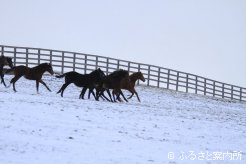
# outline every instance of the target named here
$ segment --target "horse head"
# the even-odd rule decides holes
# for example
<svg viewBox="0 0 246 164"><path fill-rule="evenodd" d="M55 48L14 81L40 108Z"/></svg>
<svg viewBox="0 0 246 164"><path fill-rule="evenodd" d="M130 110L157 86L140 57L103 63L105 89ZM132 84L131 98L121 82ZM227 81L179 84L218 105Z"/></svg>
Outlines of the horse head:
<svg viewBox="0 0 246 164"><path fill-rule="evenodd" d="M9 65L10 68L13 68L13 64L12 59L11 57L6 57L7 65Z"/></svg>
<svg viewBox="0 0 246 164"><path fill-rule="evenodd" d="M145 79L142 73L143 72L138 72L139 79L144 82L145 82Z"/></svg>
<svg viewBox="0 0 246 164"><path fill-rule="evenodd" d="M100 79L102 79L106 76L104 72L99 68L98 67L97 71Z"/></svg>
<svg viewBox="0 0 246 164"><path fill-rule="evenodd" d="M46 63L46 71L48 71L52 76L54 73L51 63L50 65L50 63Z"/></svg>

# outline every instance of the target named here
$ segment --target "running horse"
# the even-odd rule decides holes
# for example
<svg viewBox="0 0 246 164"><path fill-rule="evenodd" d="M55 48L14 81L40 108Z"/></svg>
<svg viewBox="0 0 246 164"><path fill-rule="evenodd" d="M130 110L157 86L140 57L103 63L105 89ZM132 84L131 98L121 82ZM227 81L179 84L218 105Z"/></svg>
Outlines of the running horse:
<svg viewBox="0 0 246 164"><path fill-rule="evenodd" d="M38 94L39 87L39 83L43 84L49 91L51 91L44 81L42 80L42 76L46 71L50 73L52 75L54 74L52 66L50 63L43 63L39 65L31 68L28 67L23 65L17 66L12 68L11 70L13 70L14 74L14 78L11 79L10 84L10 85L13 84L13 89L16 93L15 84L23 75L26 79L31 80L36 80L36 86L37 92Z"/></svg>
<svg viewBox="0 0 246 164"><path fill-rule="evenodd" d="M136 73L132 73L129 77L129 79L122 79L120 89L124 89L130 91L132 95L128 97L128 99L132 98L132 97L135 93L139 102L140 102L140 99L138 95L138 94L135 89L135 84L137 80L141 80L141 81L145 82L145 79L142 73L140 72L134 72ZM117 95L117 100L121 101L120 97L119 99L120 93L122 91L115 89L112 92L113 96Z"/></svg>
<svg viewBox="0 0 246 164"><path fill-rule="evenodd" d="M13 68L13 64L12 59L11 57L6 57L3 55L1 55L0 58L0 69L1 83L3 83L4 86L7 87L5 82L4 79L3 67L6 65L7 65L11 68Z"/></svg>
<svg viewBox="0 0 246 164"><path fill-rule="evenodd" d="M119 69L121 70L117 70L110 74L106 76L105 77L100 85L100 86L97 87L97 99L103 94L106 89L107 92L109 96L112 101L111 95L109 91L109 89L113 89L118 91L119 95L121 95L124 99L127 103L128 102L123 93L121 90L122 86L122 83L125 79L126 83L129 83L129 72L125 70ZM115 102L116 102L115 98L113 95L114 101Z"/></svg>
<svg viewBox="0 0 246 164"><path fill-rule="evenodd" d="M56 76L57 78L61 78L65 77L65 82L57 93L61 93L61 97L63 97L63 93L67 86L73 83L74 84L78 87L83 87L83 89L79 97L80 98L84 99L84 95L86 91L86 89L89 89L89 92L93 94L94 98L97 100L95 93L94 94L93 90L101 81L105 76L104 72L99 68L95 70L88 74L81 74L77 72L73 71L62 74L63 75Z"/></svg>

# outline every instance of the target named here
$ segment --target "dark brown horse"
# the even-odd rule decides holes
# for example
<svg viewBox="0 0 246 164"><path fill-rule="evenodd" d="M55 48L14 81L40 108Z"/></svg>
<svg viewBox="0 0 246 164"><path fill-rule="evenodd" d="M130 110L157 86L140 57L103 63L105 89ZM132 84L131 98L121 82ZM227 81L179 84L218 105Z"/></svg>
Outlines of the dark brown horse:
<svg viewBox="0 0 246 164"><path fill-rule="evenodd" d="M0 69L1 83L3 83L6 88L6 85L4 79L3 67L7 65L11 68L13 68L13 65L12 58L8 57L6 57L2 55L1 57L0 55Z"/></svg>
<svg viewBox="0 0 246 164"><path fill-rule="evenodd" d="M11 79L10 84L10 85L13 84L13 89L16 93L15 84L19 78L21 78L23 75L26 79L31 80L36 80L36 86L37 92L38 94L39 84L39 83L43 84L49 91L51 91L48 86L44 83L42 79L41 79L43 74L47 71L52 75L54 74L52 66L50 63L43 63L35 67L31 68L22 65L18 66L12 68L14 69L12 69L14 73L14 78Z"/></svg>
<svg viewBox="0 0 246 164"><path fill-rule="evenodd" d="M84 99L85 90L89 88L89 90L93 95L95 98L96 99L97 99L95 94L93 91L93 90L102 80L105 76L104 72L99 68L88 74L81 74L73 71L65 73L65 74L58 76L55 77L60 78L66 77L65 78L65 82L57 93L61 93L62 98L63 97L63 93L67 86L73 83L77 86L79 87L83 87L86 89L83 89L80 95L80 98Z"/></svg>
<svg viewBox="0 0 246 164"><path fill-rule="evenodd" d="M122 80L120 89L124 89L129 91L133 94L129 97L128 98L128 99L132 98L132 97L135 93L139 102L140 102L140 99L138 95L138 94L135 89L135 84L137 80L141 80L141 81L145 82L145 79L142 73L141 72L137 72L132 74L129 76L129 78L131 80L125 79ZM121 101L119 97L120 96L119 92L121 91L114 89L112 92L113 96L115 96L116 95L118 100Z"/></svg>
<svg viewBox="0 0 246 164"><path fill-rule="evenodd" d="M127 103L127 100L124 95L122 91L120 89L122 84L121 84L123 79L127 81L128 79L129 81L129 72L124 70L117 70L105 77L103 81L100 86L97 87L97 98L102 95L106 89L110 97L111 100L111 93L110 95L109 89L116 89L118 91L119 95L121 95ZM114 100L115 102L115 99L113 96Z"/></svg>

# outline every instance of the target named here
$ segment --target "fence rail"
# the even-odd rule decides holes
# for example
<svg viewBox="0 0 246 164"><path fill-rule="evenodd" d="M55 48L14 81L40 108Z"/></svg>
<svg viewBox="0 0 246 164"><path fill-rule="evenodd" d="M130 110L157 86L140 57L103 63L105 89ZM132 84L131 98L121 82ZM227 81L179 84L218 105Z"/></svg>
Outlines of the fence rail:
<svg viewBox="0 0 246 164"><path fill-rule="evenodd" d="M124 69L129 71L130 73L133 72L141 71L145 77L147 82L145 84L138 80L138 84L163 88L190 93L200 94L220 98L242 101L246 102L246 88L241 87L217 81L203 77L192 74L174 70L156 66L123 60L116 59L112 58L88 54L65 51L54 50L48 49L39 48L21 47L12 46L0 45L0 54L3 55L13 57L14 65L25 65L30 67L35 66L39 64L44 62L48 62L52 63L54 71L57 72L62 73L70 71L76 71L82 73L88 73L95 69L99 67L107 74L111 73L117 69Z"/></svg>

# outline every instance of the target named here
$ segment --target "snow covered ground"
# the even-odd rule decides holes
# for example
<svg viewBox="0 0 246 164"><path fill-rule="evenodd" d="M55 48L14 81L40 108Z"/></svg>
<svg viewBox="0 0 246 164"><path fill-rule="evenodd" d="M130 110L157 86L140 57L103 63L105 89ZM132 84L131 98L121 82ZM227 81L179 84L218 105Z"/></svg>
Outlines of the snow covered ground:
<svg viewBox="0 0 246 164"><path fill-rule="evenodd" d="M17 94L13 92L12 88L5 88L0 84L0 164L121 164L164 164L169 163L173 164L198 163L237 163L246 164L246 104L218 99L209 98L192 94L180 93L167 90L140 86L136 87L142 101L140 104L134 96L128 103L111 103L102 100L98 102L93 99L79 100L80 89L72 85L65 90L63 99L56 93L62 84L64 79L57 79L48 75L44 80L53 92L48 91L40 84L40 94L36 94L35 82L26 80L23 78L16 83ZM4 76L8 84L12 76Z"/></svg>

